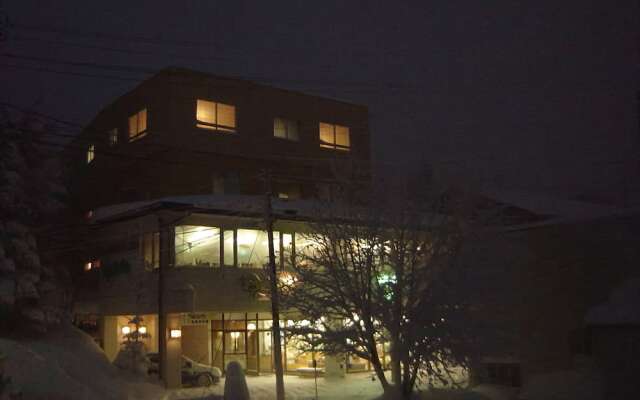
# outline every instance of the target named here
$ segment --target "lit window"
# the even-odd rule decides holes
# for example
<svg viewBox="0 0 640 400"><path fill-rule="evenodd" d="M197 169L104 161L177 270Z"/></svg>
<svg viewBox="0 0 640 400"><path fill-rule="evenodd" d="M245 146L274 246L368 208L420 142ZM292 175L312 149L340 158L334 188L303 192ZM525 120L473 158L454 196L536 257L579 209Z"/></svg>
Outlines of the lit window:
<svg viewBox="0 0 640 400"><path fill-rule="evenodd" d="M274 128L273 133L274 137L295 141L299 141L298 130L298 122L281 118L274 118Z"/></svg>
<svg viewBox="0 0 640 400"><path fill-rule="evenodd" d="M197 99L196 116L196 126L200 128L231 132L235 132L236 128L236 123L235 106L209 101Z"/></svg>
<svg viewBox="0 0 640 400"><path fill-rule="evenodd" d="M347 151L350 151L350 133L348 127L337 125L320 122L319 126L320 146L324 148Z"/></svg>
<svg viewBox="0 0 640 400"><path fill-rule="evenodd" d="M220 228L205 226L182 225L175 227L175 266L216 267L220 266Z"/></svg>
<svg viewBox="0 0 640 400"><path fill-rule="evenodd" d="M87 158L86 159L88 165L90 163L94 160L95 156L95 147L94 145L89 145L88 147L87 154Z"/></svg>
<svg viewBox="0 0 640 400"><path fill-rule="evenodd" d="M252 268L261 268L269 262L268 243L268 235L266 231L247 229L237 229L237 259L239 267ZM273 244L274 242L274 250L279 249L280 245L279 232L274 231Z"/></svg>
<svg viewBox="0 0 640 400"><path fill-rule="evenodd" d="M112 146L116 145L118 142L118 129L116 128L112 129L108 132L108 137L109 145Z"/></svg>
<svg viewBox="0 0 640 400"><path fill-rule="evenodd" d="M140 238L140 249L143 261L145 268L150 269L157 268L159 267L160 245L159 247L160 241L159 232L144 233Z"/></svg>
<svg viewBox="0 0 640 400"><path fill-rule="evenodd" d="M89 261L84 264L84 270L87 271L91 271L91 270L100 268L101 264L101 261L99 260L91 260L93 261Z"/></svg>
<svg viewBox="0 0 640 400"><path fill-rule="evenodd" d="M146 135L147 131L147 109L142 109L142 110L133 115L129 117L129 140L132 141L140 138Z"/></svg>

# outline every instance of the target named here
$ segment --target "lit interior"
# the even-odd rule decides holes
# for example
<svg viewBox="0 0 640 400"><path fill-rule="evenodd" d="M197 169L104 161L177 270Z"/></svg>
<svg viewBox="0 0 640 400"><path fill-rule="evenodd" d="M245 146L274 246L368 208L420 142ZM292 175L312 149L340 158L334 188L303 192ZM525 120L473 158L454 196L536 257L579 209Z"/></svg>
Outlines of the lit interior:
<svg viewBox="0 0 640 400"><path fill-rule="evenodd" d="M236 127L236 123L235 106L199 99L196 101L196 126L200 128L233 132Z"/></svg>
<svg viewBox="0 0 640 400"><path fill-rule="evenodd" d="M183 225L175 227L175 261L177 266L186 266L215 267L220 266L220 228L214 227L187 225Z"/></svg>

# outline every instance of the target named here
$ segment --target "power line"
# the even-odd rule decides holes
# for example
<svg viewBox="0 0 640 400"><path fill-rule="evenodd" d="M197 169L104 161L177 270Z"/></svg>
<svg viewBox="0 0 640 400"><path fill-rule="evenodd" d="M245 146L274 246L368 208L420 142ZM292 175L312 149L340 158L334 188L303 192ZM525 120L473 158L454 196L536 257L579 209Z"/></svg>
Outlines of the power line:
<svg viewBox="0 0 640 400"><path fill-rule="evenodd" d="M108 75L102 75L92 74L77 72L56 70L48 68L12 64L0 63L1 67L34 71L51 73L55 74L75 76L93 78L105 79L123 81L135 82L139 82L141 79L129 78L125 78L116 76Z"/></svg>
<svg viewBox="0 0 640 400"><path fill-rule="evenodd" d="M146 44L179 46L206 47L208 48L218 46L212 42L193 41L191 40L180 40L129 35L125 35L93 31L80 30L76 29L55 27L56 26L41 26L16 23L11 23L10 26L16 29L50 34L51 33L66 35L90 37L94 39L105 40L103 39L131 42L137 42Z"/></svg>
<svg viewBox="0 0 640 400"><path fill-rule="evenodd" d="M225 153L214 151L189 149L161 144L165 151L178 151L183 153L210 156L225 156L237 158L242 158L253 161L275 161L288 160L293 161L330 162L338 159L330 157L325 158L313 157L296 157L276 154L270 155L265 154L257 156L246 156L239 154ZM96 148L96 154L101 154L123 158L129 158L139 160L160 161L164 163L176 163L182 165L199 165L197 166L210 165L207 163L197 163L189 161L177 161L173 160L157 159L145 156L126 154ZM30 130L35 133L66 138L78 139L81 143L69 143L65 145L54 143L47 143L47 144L64 148L69 147L83 150L87 150L86 146L82 146L82 142L88 144L97 144L90 138L79 138L76 133L60 132L43 132ZM42 113L34 112L37 115L61 123L73 126L82 127L82 125ZM626 160L608 160L606 161L594 161L590 163L593 165L619 165L629 162ZM32 113L32 111L6 102L0 102L0 105L13 108L27 114ZM445 160L436 163L438 164L462 164L467 163L468 159L462 160ZM383 165L390 166L404 167L405 164L379 160L375 162ZM371 160L350 159L346 162L355 163L363 163L367 165L373 163ZM473 155L472 159L477 160L494 160L495 156L482 157ZM95 130L88 129L88 131L106 135L109 131ZM171 133L161 130L157 133ZM23 130L29 130L25 128L16 128ZM270 140L265 138L264 143ZM531 155L530 159L536 159ZM539 159L545 159L541 155ZM255 168L248 167L253 171Z"/></svg>
<svg viewBox="0 0 640 400"><path fill-rule="evenodd" d="M192 59L202 61L224 61L229 59L221 56L199 56L183 54L171 53L156 52L141 50L133 50L129 49L106 46L65 41L53 40L43 38L33 37L18 36L16 37L12 37L12 40L21 41L36 41L53 45L58 45L111 52L135 55L150 56L160 56L170 58Z"/></svg>
<svg viewBox="0 0 640 400"><path fill-rule="evenodd" d="M412 85L387 82L346 81L336 80L302 79L287 79L257 76L226 76L220 78L252 82L289 83L294 84L298 83L307 84L312 84L321 87L340 87L349 86L363 88L379 88L387 90L411 90L409 89L421 90L425 88L421 85L412 84ZM159 70L140 66L119 65L82 61L68 60L56 58L24 55L5 52L0 55L7 58L43 63L47 65L51 63L76 67L81 67L142 74L155 74ZM180 72L174 72L174 74L180 75ZM184 82L179 82L184 85L189 85ZM183 74L183 77L192 78ZM199 82L194 84L198 86Z"/></svg>

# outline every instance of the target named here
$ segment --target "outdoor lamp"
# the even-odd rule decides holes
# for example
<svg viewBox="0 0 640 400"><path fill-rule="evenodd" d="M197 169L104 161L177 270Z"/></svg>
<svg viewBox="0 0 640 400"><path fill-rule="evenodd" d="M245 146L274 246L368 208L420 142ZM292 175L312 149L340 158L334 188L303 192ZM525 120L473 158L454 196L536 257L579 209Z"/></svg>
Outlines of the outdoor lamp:
<svg viewBox="0 0 640 400"><path fill-rule="evenodd" d="M181 336L181 330L179 329L171 329L170 332L170 338L180 338Z"/></svg>

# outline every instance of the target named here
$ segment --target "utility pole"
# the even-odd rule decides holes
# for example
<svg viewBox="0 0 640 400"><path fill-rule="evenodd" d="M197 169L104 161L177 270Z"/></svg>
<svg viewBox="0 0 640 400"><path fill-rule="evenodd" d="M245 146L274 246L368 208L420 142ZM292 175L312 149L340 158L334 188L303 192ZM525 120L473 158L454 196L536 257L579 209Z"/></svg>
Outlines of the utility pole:
<svg viewBox="0 0 640 400"><path fill-rule="evenodd" d="M273 217L271 201L271 179L269 171L264 171L265 193L265 222L268 238L269 266L269 277L271 297L273 338L274 342L273 349L275 373L276 377L276 400L285 400L284 390L283 369L281 351L281 340L279 310L279 299L277 285L277 273L273 240Z"/></svg>
<svg viewBox="0 0 640 400"><path fill-rule="evenodd" d="M158 296L158 334L159 344L158 348L159 360L159 378L166 383L167 374L166 376L167 356L166 352L167 340L167 322L166 307L164 299L165 287L165 276L166 270L169 264L169 241L166 217L161 213L158 214L159 238L159 255L158 282L157 292Z"/></svg>

